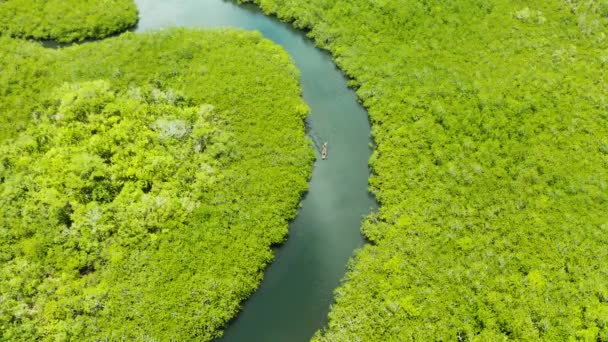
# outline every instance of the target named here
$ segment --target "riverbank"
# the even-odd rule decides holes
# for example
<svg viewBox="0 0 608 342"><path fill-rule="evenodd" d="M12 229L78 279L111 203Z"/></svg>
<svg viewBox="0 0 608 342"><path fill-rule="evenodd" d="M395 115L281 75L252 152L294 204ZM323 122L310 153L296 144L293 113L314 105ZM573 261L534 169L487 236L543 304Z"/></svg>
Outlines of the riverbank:
<svg viewBox="0 0 608 342"><path fill-rule="evenodd" d="M315 339L319 341L470 340L608 340L608 273L606 241L607 166L606 81L608 10L603 1L576 2L553 0L526 4L506 1L446 1L288 0L255 0L266 11L309 31L319 45L331 51L338 65L352 78L360 99L369 109L376 148L370 162L374 172L369 182L383 207L363 225L364 234L373 242L359 253L337 294L328 325Z"/></svg>
<svg viewBox="0 0 608 342"><path fill-rule="evenodd" d="M270 246L282 242L303 192L307 189L314 155L309 139L305 136L304 119L308 110L300 95L297 70L283 49L255 33L232 29L201 30L174 29L143 34L128 33L114 38L58 49L46 49L35 43L0 37L5 54L0 55L0 69L5 70L0 77L0 109L7 129L25 127L0 145L0 265L0 341L148 339L209 340L219 336L225 323L237 314L240 304L259 286L265 265L274 258Z"/></svg>

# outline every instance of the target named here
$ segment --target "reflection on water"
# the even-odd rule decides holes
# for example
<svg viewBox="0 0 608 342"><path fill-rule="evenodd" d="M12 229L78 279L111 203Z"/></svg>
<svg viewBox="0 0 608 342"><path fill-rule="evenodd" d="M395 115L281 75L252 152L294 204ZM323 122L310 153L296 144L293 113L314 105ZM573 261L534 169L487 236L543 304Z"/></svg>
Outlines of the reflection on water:
<svg viewBox="0 0 608 342"><path fill-rule="evenodd" d="M365 110L358 104L354 92L347 88L347 81L333 63L329 54L316 48L304 34L272 18L265 16L253 5L237 5L231 1L215 0L136 0L140 13L140 20L136 32L174 26L214 27L229 26L259 31L267 38L281 45L290 53L301 73L301 83L304 98L312 110L308 120L310 136L317 142L329 142L329 159L324 161L319 157L314 169L309 191L295 220L291 223L289 238L285 244L276 250L276 260L267 270L260 288L244 305L241 314L228 326L223 341L306 341L326 323L326 316L333 297L333 293L345 271L345 266L354 249L361 247L364 243L359 231L361 220L376 204L367 191L370 128Z"/></svg>

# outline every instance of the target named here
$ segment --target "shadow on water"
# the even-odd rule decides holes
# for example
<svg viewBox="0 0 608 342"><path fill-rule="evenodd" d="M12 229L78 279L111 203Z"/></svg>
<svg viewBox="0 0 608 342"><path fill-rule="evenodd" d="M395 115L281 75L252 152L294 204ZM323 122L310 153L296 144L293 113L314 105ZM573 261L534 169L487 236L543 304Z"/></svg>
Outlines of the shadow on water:
<svg viewBox="0 0 608 342"><path fill-rule="evenodd" d="M370 127L366 111L358 102L355 92L347 87L347 79L334 64L330 54L317 48L303 32L264 14L254 5L236 5L233 1L217 0L136 0L140 13L140 19L136 32L175 26L209 27L226 26L259 31L267 38L282 46L291 56L301 73L302 96L312 110L306 121L308 134L318 147L327 140L329 147L328 160L323 160L319 157L314 167L309 189L296 218L290 224L289 237L284 244L274 249L276 259L267 269L260 287L243 305L241 313L227 327L222 341L308 341L315 332L326 324L328 309L333 300L333 292L345 272L346 265L354 250L363 246L364 242L360 229L362 218L376 208L376 202L367 190L369 173L368 162L370 155Z"/></svg>

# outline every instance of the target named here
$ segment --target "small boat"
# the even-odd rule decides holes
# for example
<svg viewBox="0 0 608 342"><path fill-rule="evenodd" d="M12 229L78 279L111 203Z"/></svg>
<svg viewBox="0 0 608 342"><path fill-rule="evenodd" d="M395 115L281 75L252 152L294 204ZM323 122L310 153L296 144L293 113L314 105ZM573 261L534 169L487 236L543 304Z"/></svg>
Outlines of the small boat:
<svg viewBox="0 0 608 342"><path fill-rule="evenodd" d="M325 160L327 159L327 142L325 142L322 147L322 153L321 151L322 159Z"/></svg>

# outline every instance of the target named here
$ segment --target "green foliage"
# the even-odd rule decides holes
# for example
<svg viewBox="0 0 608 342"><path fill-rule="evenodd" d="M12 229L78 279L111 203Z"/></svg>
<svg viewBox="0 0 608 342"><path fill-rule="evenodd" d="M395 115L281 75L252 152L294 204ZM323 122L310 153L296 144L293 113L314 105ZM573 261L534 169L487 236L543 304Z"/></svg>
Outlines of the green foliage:
<svg viewBox="0 0 608 342"><path fill-rule="evenodd" d="M81 41L87 39L100 39L124 31L136 24L138 19L138 13L137 8L133 0L115 0L93 1L65 0L2 0L0 4L0 33L22 38L48 39L63 42Z"/></svg>
<svg viewBox="0 0 608 342"><path fill-rule="evenodd" d="M222 326L237 313L240 303L259 285L265 265L272 259L271 245L282 241L307 183L314 154L305 135L303 121L308 109L301 99L297 72L285 52L257 34L231 30L202 31L177 29L142 35L128 34L107 40L58 50L46 50L35 44L6 38L0 40L9 53L0 57L0 65L19 65L23 74L2 75L0 89L7 85L17 87L3 94L1 117L30 118L18 134L7 131L7 137L0 150L0 340L21 341L44 340L209 340L220 335Z"/></svg>
<svg viewBox="0 0 608 342"><path fill-rule="evenodd" d="M524 2L490 1L277 0L257 0L262 8L309 30L319 45L332 51L339 66L351 77L362 102L369 108L377 147L371 161L374 173L370 183L383 208L365 223L363 231L372 242L357 255L341 288L337 292L328 327L314 338L319 341L500 340L608 340L608 263L606 206L608 202L608 109L606 81L608 4L605 0Z"/></svg>

